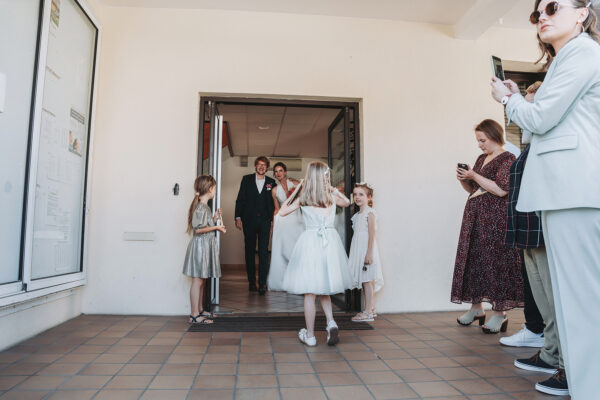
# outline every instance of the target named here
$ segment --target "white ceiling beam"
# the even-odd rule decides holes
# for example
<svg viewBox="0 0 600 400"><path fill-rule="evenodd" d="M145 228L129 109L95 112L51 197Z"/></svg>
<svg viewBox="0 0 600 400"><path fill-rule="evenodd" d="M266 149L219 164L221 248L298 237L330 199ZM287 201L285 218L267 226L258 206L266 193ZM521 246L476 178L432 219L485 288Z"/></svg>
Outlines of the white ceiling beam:
<svg viewBox="0 0 600 400"><path fill-rule="evenodd" d="M469 40L476 40L517 4L518 0L476 0L470 9L469 8L453 27L455 38Z"/></svg>

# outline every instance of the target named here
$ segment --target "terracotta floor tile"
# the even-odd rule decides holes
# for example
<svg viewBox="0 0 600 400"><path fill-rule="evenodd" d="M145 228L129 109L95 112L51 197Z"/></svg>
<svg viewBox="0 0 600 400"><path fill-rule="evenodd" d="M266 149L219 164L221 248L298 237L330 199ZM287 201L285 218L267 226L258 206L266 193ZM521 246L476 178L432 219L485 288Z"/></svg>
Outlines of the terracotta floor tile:
<svg viewBox="0 0 600 400"><path fill-rule="evenodd" d="M325 387L325 391L327 395L329 400L358 400L371 399L373 398L366 388L362 386L335 386Z"/></svg>
<svg viewBox="0 0 600 400"><path fill-rule="evenodd" d="M277 387L277 380L275 375L240 375L237 379L237 388L262 388Z"/></svg>
<svg viewBox="0 0 600 400"><path fill-rule="evenodd" d="M107 389L145 389L152 380L152 376L115 376L106 386Z"/></svg>
<svg viewBox="0 0 600 400"><path fill-rule="evenodd" d="M271 363L275 360L272 353L243 353L239 355L239 363Z"/></svg>
<svg viewBox="0 0 600 400"><path fill-rule="evenodd" d="M277 374L281 375L292 374L313 373L314 369L312 365L308 363L276 363Z"/></svg>
<svg viewBox="0 0 600 400"><path fill-rule="evenodd" d="M369 389L376 399L414 399L419 397L408 385L401 383L394 383L392 384L386 384L368 385Z"/></svg>
<svg viewBox="0 0 600 400"><path fill-rule="evenodd" d="M448 384L444 382L418 382L414 383L410 383L408 384L416 393L425 398L430 397L435 397L459 395L461 394L458 391Z"/></svg>
<svg viewBox="0 0 600 400"><path fill-rule="evenodd" d="M471 371L466 368L462 367L450 367L448 368L432 368L432 370L435 374L439 376L444 380L450 380L471 379L475 379L479 377Z"/></svg>
<svg viewBox="0 0 600 400"><path fill-rule="evenodd" d="M55 363L51 364L37 373L37 375L71 375L76 374L87 364L73 363L62 363L58 362L60 363Z"/></svg>
<svg viewBox="0 0 600 400"><path fill-rule="evenodd" d="M348 372L350 373L319 373L318 376L321 381L323 386L349 385L356 385L361 383L358 377L354 373Z"/></svg>
<svg viewBox="0 0 600 400"><path fill-rule="evenodd" d="M199 368L198 364L166 364L161 367L159 364L160 369L157 375L193 375L195 376Z"/></svg>
<svg viewBox="0 0 600 400"><path fill-rule="evenodd" d="M23 381L29 377L27 376L0 376L0 391L7 391Z"/></svg>
<svg viewBox="0 0 600 400"><path fill-rule="evenodd" d="M105 390L98 391L98 395L93 400L137 400L142 394L144 390Z"/></svg>
<svg viewBox="0 0 600 400"><path fill-rule="evenodd" d="M78 375L115 375L122 368L124 364L109 364L97 363L93 363L79 371Z"/></svg>
<svg viewBox="0 0 600 400"><path fill-rule="evenodd" d="M397 373L405 382L414 382L437 381L443 380L435 374L429 369L406 369L402 370L398 370Z"/></svg>
<svg viewBox="0 0 600 400"><path fill-rule="evenodd" d="M125 363L129 362L132 358L133 357L132 355L110 354L101 354L94 359L94 363L108 363L112 364L119 363Z"/></svg>
<svg viewBox="0 0 600 400"><path fill-rule="evenodd" d="M64 356L64 354L33 354L29 356L28 356L21 361L21 362L32 363L51 363Z"/></svg>
<svg viewBox="0 0 600 400"><path fill-rule="evenodd" d="M472 380L449 381L447 382L456 388L463 393L468 395L491 394L503 392L495 386L481 379Z"/></svg>
<svg viewBox="0 0 600 400"><path fill-rule="evenodd" d="M58 390L48 397L49 400L84 400L91 399L97 392L97 390Z"/></svg>
<svg viewBox="0 0 600 400"><path fill-rule="evenodd" d="M250 364L238 364L238 375L250 375L271 374L275 374L274 363L270 363Z"/></svg>
<svg viewBox="0 0 600 400"><path fill-rule="evenodd" d="M429 368L448 367L460 367L460 364L453 360L447 357L425 357L423 358L418 358L418 361L425 365L425 366Z"/></svg>
<svg viewBox="0 0 600 400"><path fill-rule="evenodd" d="M63 384L60 389L99 389L103 387L110 378L110 376L89 376L77 375L79 376L74 376Z"/></svg>
<svg viewBox="0 0 600 400"><path fill-rule="evenodd" d="M44 368L50 364L46 363L23 363L19 362L8 366L0 370L0 376L13 375L32 375L36 373Z"/></svg>
<svg viewBox="0 0 600 400"><path fill-rule="evenodd" d="M203 363L236 363L238 360L238 354L236 353L215 353L211 354L207 354L204 356Z"/></svg>
<svg viewBox="0 0 600 400"><path fill-rule="evenodd" d="M403 381L392 371L361 371L363 372L356 372L365 384L368 384L399 383Z"/></svg>
<svg viewBox="0 0 600 400"><path fill-rule="evenodd" d="M235 400L280 400L279 390L277 389L237 389L235 395Z"/></svg>
<svg viewBox="0 0 600 400"><path fill-rule="evenodd" d="M382 361L378 360L371 360L369 361L350 361L350 366L356 371L387 371L391 369Z"/></svg>
<svg viewBox="0 0 600 400"><path fill-rule="evenodd" d="M308 356L306 353L278 353L273 355L276 362L281 363L288 363L305 362L309 361Z"/></svg>
<svg viewBox="0 0 600 400"><path fill-rule="evenodd" d="M224 390L194 390L190 391L188 396L188 400L231 400L233 397L233 389L226 389Z"/></svg>
<svg viewBox="0 0 600 400"><path fill-rule="evenodd" d="M150 390L161 389L182 389L189 390L191 387L194 380L194 376L170 376L163 375L159 376L156 376L152 382L149 387Z"/></svg>
<svg viewBox="0 0 600 400"><path fill-rule="evenodd" d="M39 400L44 398L50 392L43 390L34 390L36 391L30 390L25 391L17 390L13 390L0 395L0 400Z"/></svg>
<svg viewBox="0 0 600 400"><path fill-rule="evenodd" d="M31 376L16 387L20 390L31 390L46 389L50 390L55 389L68 379L68 377L62 376Z"/></svg>
<svg viewBox="0 0 600 400"><path fill-rule="evenodd" d="M197 377L193 385L193 389L225 389L234 388L235 384L235 375L203 375Z"/></svg>
<svg viewBox="0 0 600 400"><path fill-rule="evenodd" d="M295 374L293 375L282 375L278 376L279 386L283 388L304 387L308 387L321 386L316 374Z"/></svg>
<svg viewBox="0 0 600 400"><path fill-rule="evenodd" d="M306 399L315 400L328 400L322 388L281 388L281 395L283 400L308 400Z"/></svg>
<svg viewBox="0 0 600 400"><path fill-rule="evenodd" d="M103 355L100 357L107 357L109 360L111 356L115 356L115 358L120 357L127 360L119 362L126 362L142 364L162 364L166 361L170 354L164 353L146 353L144 354L137 354L136 356L132 357L128 355L120 356L122 355Z"/></svg>
<svg viewBox="0 0 600 400"><path fill-rule="evenodd" d="M158 364L127 364L124 368L119 371L118 375L153 375L157 374L162 365Z"/></svg>
<svg viewBox="0 0 600 400"><path fill-rule="evenodd" d="M392 360L385 360L385 362L390 368L394 370L411 369L425 368L425 366L416 359L394 359Z"/></svg>
<svg viewBox="0 0 600 400"><path fill-rule="evenodd" d="M75 354L73 353L71 354L66 355L58 360L61 363L87 363L91 362L99 356L96 354Z"/></svg>
<svg viewBox="0 0 600 400"><path fill-rule="evenodd" d="M188 394L188 390L154 390L150 389L145 392L141 398L143 400L185 400Z"/></svg>
<svg viewBox="0 0 600 400"><path fill-rule="evenodd" d="M312 362L316 372L320 373L333 372L350 372L351 370L350 366L344 361L334 361L330 362Z"/></svg>
<svg viewBox="0 0 600 400"><path fill-rule="evenodd" d="M214 363L216 364L201 364L198 374L201 375L234 375L236 372L236 368L237 368L236 364L230 364L232 363L224 364L220 364Z"/></svg>
<svg viewBox="0 0 600 400"><path fill-rule="evenodd" d="M492 365L480 365L478 366L469 367L469 370L484 378L512 377L516 376L514 370L510 370L496 366Z"/></svg>

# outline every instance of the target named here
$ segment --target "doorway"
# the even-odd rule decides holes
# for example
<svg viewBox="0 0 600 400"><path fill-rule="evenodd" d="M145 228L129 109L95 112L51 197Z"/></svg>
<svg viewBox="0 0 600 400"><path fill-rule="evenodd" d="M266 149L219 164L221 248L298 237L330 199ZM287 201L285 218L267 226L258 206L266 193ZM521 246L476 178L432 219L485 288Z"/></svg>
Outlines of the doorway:
<svg viewBox="0 0 600 400"><path fill-rule="evenodd" d="M226 235L220 235L222 277L209 281L206 292L206 307L218 313L256 313L301 312L303 308L302 296L290 295L283 292L267 292L265 296L260 296L255 292L249 292L244 260L244 244L243 235L233 224L235 202L241 179L245 175L254 173L254 160L259 156L264 155L271 159L271 168L266 176L273 177L272 168L276 162L284 162L288 167L288 178L302 179L308 162L315 160L326 162L331 168L332 183L349 197L354 183L360 181L359 116L359 104L355 102L341 102L230 97L202 96L200 100L200 126L198 146L198 174L209 173L217 180L217 193L212 205L213 209L223 208L224 224L229 228ZM337 208L335 225L348 252L350 246L352 231L350 219L354 211L352 206L344 209ZM360 291L348 291L331 297L338 311L360 310Z"/></svg>

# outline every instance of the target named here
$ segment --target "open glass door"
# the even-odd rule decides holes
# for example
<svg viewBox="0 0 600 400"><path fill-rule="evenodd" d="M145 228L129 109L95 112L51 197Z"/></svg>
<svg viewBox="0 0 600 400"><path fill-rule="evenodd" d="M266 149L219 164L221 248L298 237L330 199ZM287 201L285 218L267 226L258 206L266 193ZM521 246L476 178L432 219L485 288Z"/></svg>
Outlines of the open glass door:
<svg viewBox="0 0 600 400"><path fill-rule="evenodd" d="M351 199L352 188L355 182L359 179L358 172L359 161L357 152L356 118L356 109L352 107L344 107L330 126L328 130L328 159L331 170L331 184ZM336 207L335 226L348 252L349 252L352 235L351 219L353 206L345 208ZM347 290L342 300L341 296L334 296L333 301L339 303L343 301L345 310L361 310L360 290Z"/></svg>
<svg viewBox="0 0 600 400"><path fill-rule="evenodd" d="M217 183L216 193L215 197L210 203L213 213L221 207L221 171L222 159L223 137L223 118L218 112L217 104L213 101L209 101L206 106L203 120L201 125L203 130L201 143L199 143L199 149L202 155L201 162L198 163L198 174L211 174ZM204 304L205 309L212 310L215 304L219 304L219 278L211 278L207 283ZM217 239L217 243L220 243L220 232L216 230Z"/></svg>

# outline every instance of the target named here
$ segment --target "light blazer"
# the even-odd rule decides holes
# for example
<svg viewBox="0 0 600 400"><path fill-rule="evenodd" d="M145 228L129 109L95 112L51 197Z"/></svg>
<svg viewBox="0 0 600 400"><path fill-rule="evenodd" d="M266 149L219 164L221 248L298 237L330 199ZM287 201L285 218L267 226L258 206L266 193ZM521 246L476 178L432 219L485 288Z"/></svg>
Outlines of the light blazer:
<svg viewBox="0 0 600 400"><path fill-rule="evenodd" d="M553 61L541 86L536 93L534 103L529 103L519 93L511 96L506 108L507 117L522 128L532 133L531 146L524 172L516 210L523 212L566 209L583 207L600 208L600 45L586 33L582 33L564 46Z"/></svg>

